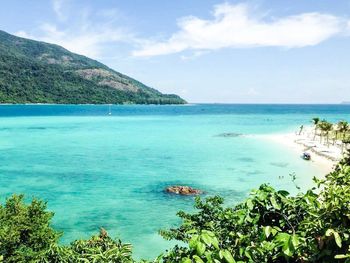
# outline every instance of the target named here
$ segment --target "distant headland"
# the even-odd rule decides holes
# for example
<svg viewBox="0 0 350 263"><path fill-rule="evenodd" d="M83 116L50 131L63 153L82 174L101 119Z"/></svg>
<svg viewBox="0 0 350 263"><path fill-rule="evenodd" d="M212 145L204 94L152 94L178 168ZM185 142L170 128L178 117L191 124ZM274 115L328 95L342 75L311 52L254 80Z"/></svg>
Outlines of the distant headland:
<svg viewBox="0 0 350 263"><path fill-rule="evenodd" d="M73 53L60 46L18 37L0 30L0 103L19 104L35 103L70 104L186 104L185 100L174 94L164 94L155 89L151 88L136 80L118 72L97 61L84 56Z"/></svg>

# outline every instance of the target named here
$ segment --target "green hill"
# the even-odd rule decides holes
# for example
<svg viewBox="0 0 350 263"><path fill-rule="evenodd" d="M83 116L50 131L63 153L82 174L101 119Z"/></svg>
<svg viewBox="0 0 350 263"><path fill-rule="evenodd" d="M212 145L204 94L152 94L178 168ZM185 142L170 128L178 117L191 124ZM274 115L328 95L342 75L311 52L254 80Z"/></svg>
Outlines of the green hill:
<svg viewBox="0 0 350 263"><path fill-rule="evenodd" d="M57 45L17 37L0 30L0 103L50 103L83 104L87 103L102 104L106 103L121 104L131 103L142 104L182 104L186 103L183 99L176 95L170 94L163 94L156 90L151 88L136 80L113 70L99 62L81 55L75 54Z"/></svg>

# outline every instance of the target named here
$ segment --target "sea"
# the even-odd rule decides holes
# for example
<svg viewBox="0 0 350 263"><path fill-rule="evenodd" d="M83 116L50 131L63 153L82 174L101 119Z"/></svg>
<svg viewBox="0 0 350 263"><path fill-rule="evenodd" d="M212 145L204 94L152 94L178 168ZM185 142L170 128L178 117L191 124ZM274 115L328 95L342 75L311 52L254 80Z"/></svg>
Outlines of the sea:
<svg viewBox="0 0 350 263"><path fill-rule="evenodd" d="M299 154L259 135L288 133L297 131L301 125L311 125L311 118L316 117L330 121L350 120L350 105L296 105L232 104L191 104L187 105L19 105L0 105L0 200L2 204L13 193L25 195L27 202L34 197L46 201L50 211L54 211L53 227L63 233L60 243L67 244L76 239L86 238L98 233L100 227L105 228L111 236L133 244L134 255L138 258L152 259L176 243L164 240L157 231L179 226L181 221L176 215L178 211L194 212L194 197L173 195L164 192L165 188L172 185L187 185L204 191L202 198L219 195L225 198L225 205L233 206L246 198L252 189L256 189L265 182L278 189L284 189L294 194L314 186L312 178L321 175L325 171L313 163L302 160ZM294 183L291 175L297 176Z"/></svg>

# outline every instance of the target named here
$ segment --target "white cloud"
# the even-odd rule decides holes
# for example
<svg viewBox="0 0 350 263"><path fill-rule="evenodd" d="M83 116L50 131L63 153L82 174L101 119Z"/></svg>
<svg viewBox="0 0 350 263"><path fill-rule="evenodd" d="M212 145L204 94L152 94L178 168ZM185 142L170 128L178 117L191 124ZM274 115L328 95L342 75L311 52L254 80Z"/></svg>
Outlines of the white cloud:
<svg viewBox="0 0 350 263"><path fill-rule="evenodd" d="M122 29L101 26L97 27L85 27L84 29L74 30L59 30L56 25L47 23L45 23L40 26L40 35L31 35L22 30L14 34L21 37L34 39L62 46L72 52L80 54L97 59L103 54L104 44L120 42L126 42L133 37Z"/></svg>
<svg viewBox="0 0 350 263"><path fill-rule="evenodd" d="M90 25L85 25L77 30L59 30L55 25L49 24L42 24L41 29L43 34L38 38L39 40L60 45L69 50L76 53L81 54L94 58L98 58L103 52L103 45L107 43L120 42L125 41L129 37L127 32L124 32L123 29L114 28L103 25L94 26Z"/></svg>
<svg viewBox="0 0 350 263"><path fill-rule="evenodd" d="M188 60L192 60L203 55L207 53L207 51L205 51L199 50L201 51L196 51L194 52L190 55L181 55L181 57L180 58L185 61Z"/></svg>
<svg viewBox="0 0 350 263"><path fill-rule="evenodd" d="M224 48L237 48L248 47L271 46L293 48L316 45L337 34L343 31L346 26L345 20L329 14L313 13L306 13L274 19L254 14L248 5L241 4L236 5L225 3L215 6L213 13L213 19L207 20L192 16L180 19L178 24L179 28L178 32L172 34L170 38L164 41L148 41L143 43L140 49L133 51L133 56L153 56L177 53L186 50L212 50Z"/></svg>
<svg viewBox="0 0 350 263"><path fill-rule="evenodd" d="M97 59L103 56L105 45L123 42L133 42L133 35L126 29L119 26L115 26L116 20L115 11L111 12L105 12L102 10L94 14L90 13L88 9L83 9L75 13L74 19L68 20L69 26L65 25L62 26L61 23L49 23L47 22L40 24L38 28L32 33L28 33L24 31L19 31L15 34L21 37L29 38L59 45L73 52ZM58 0L52 2L63 2ZM71 19L68 16L67 19ZM53 8L55 10L54 5Z"/></svg>

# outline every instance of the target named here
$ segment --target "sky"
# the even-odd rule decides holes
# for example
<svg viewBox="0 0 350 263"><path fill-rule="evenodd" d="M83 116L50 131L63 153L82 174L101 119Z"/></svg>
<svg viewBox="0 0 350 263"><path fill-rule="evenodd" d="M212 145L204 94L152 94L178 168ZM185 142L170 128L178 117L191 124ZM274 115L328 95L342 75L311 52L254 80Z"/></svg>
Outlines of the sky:
<svg viewBox="0 0 350 263"><path fill-rule="evenodd" d="M249 1L179 0L48 0L0 0L0 29L15 35L61 45L69 50L98 60L112 68L165 93L175 93L193 103L337 103L350 100L350 0L253 0Z"/></svg>

